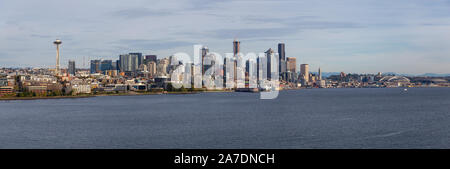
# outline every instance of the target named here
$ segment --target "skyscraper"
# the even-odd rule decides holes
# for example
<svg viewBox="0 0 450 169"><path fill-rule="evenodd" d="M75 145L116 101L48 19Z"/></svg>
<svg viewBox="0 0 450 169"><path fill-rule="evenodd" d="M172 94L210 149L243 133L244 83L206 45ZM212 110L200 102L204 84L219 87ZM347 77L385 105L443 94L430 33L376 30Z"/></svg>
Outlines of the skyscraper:
<svg viewBox="0 0 450 169"><path fill-rule="evenodd" d="M236 38L233 42L233 52L235 58L236 56L240 51L240 41L237 41Z"/></svg>
<svg viewBox="0 0 450 169"><path fill-rule="evenodd" d="M76 72L75 61L71 60L69 60L68 65L68 73L72 75L75 75Z"/></svg>
<svg viewBox="0 0 450 169"><path fill-rule="evenodd" d="M237 86L237 62L238 58L237 60L238 55L240 52L240 41L237 41L236 38L233 42L233 48L234 62L234 66L233 71L234 75L234 79L235 89Z"/></svg>
<svg viewBox="0 0 450 169"><path fill-rule="evenodd" d="M157 67L156 62L152 61L148 62L148 67L147 65L149 73L149 74L151 77L155 77L157 73Z"/></svg>
<svg viewBox="0 0 450 169"><path fill-rule="evenodd" d="M287 65L287 70L288 72L292 72L295 73L296 71L296 58L294 57L287 57L286 63Z"/></svg>
<svg viewBox="0 0 450 169"><path fill-rule="evenodd" d="M303 81L305 85L308 81L309 83L309 65L307 64L301 64L300 68L301 70L301 77L303 80Z"/></svg>
<svg viewBox="0 0 450 169"><path fill-rule="evenodd" d="M147 64L152 61L156 63L157 61L157 55L146 55L144 60L144 64Z"/></svg>
<svg viewBox="0 0 450 169"><path fill-rule="evenodd" d="M136 72L139 66L138 63L139 63L139 59L138 55L137 55L124 54L119 56L120 58L120 71L123 72Z"/></svg>
<svg viewBox="0 0 450 169"><path fill-rule="evenodd" d="M112 60L101 60L100 65L100 71L104 73L105 72L108 70L112 70L113 68L112 64Z"/></svg>
<svg viewBox="0 0 450 169"><path fill-rule="evenodd" d="M285 44L283 43L279 43L278 46L279 64L280 62L279 67L279 72L281 73L286 72L286 65L285 48Z"/></svg>
<svg viewBox="0 0 450 169"><path fill-rule="evenodd" d="M319 78L318 76L319 80L322 80L322 75L320 67L319 68L318 72L319 76Z"/></svg>
<svg viewBox="0 0 450 169"><path fill-rule="evenodd" d="M100 67L101 63L100 65L101 61L99 60L91 60L90 69L90 73L100 73L101 71Z"/></svg>
<svg viewBox="0 0 450 169"><path fill-rule="evenodd" d="M270 80L276 80L272 78L275 72L276 74L277 72L278 66L276 60L274 52L272 48L270 48L264 53L266 53L267 65L267 79Z"/></svg>
<svg viewBox="0 0 450 169"><path fill-rule="evenodd" d="M201 50L201 55L202 71L202 75L204 75L206 70L208 69L205 67L205 62L204 64L205 58L209 52L209 50L207 46L203 46Z"/></svg>
<svg viewBox="0 0 450 169"><path fill-rule="evenodd" d="M167 58L162 58L164 59L160 59L157 64L157 71L158 75L162 75L164 76L168 74L168 69L170 62L171 61Z"/></svg>
<svg viewBox="0 0 450 169"><path fill-rule="evenodd" d="M116 66L115 67L118 72L120 72L121 68L120 63L121 65L121 61L119 57L119 60L116 60L115 64L116 62Z"/></svg>
<svg viewBox="0 0 450 169"><path fill-rule="evenodd" d="M142 54L142 53L128 53L131 55L135 55L137 57L137 61L138 60L136 69L142 64L143 64L144 57L143 59Z"/></svg>

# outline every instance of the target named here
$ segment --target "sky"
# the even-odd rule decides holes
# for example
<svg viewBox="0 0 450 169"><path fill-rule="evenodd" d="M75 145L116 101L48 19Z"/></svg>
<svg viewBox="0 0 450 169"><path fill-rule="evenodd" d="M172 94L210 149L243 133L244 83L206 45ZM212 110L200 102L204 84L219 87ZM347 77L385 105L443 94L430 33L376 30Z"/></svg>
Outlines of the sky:
<svg viewBox="0 0 450 169"><path fill-rule="evenodd" d="M232 40L237 39L241 41L241 52L246 53L250 52L259 53L271 48L276 50L278 42L286 43L286 57L297 57L297 65L305 63L310 65L311 72L319 68L324 72L373 73L382 72L391 72L415 74L430 73L450 73L450 0L227 0L103 0L41 0L37 1L23 0L0 0L0 67L54 67L56 54L55 46L51 43L57 38L62 40L61 53L61 67L67 67L68 60L75 60L78 67L87 67L89 59L118 59L118 55L133 52L140 52L144 54L156 54L159 58L166 57L178 52L184 52L193 56L193 44L200 44L208 46L210 51L222 54L232 52Z"/></svg>

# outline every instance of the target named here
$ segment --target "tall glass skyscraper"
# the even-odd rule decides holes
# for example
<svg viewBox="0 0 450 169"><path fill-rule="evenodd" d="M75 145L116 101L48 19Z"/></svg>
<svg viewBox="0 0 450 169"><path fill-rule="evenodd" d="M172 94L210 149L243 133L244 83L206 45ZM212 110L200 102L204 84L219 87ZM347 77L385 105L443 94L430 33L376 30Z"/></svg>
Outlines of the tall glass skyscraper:
<svg viewBox="0 0 450 169"><path fill-rule="evenodd" d="M284 73L287 72L286 58L285 55L285 45L284 43L280 43L278 44L279 66L279 70L278 70L281 75L283 76L281 76L285 81L285 78Z"/></svg>
<svg viewBox="0 0 450 169"><path fill-rule="evenodd" d="M136 72L139 66L139 55L124 54L119 56L120 60L120 71L123 72Z"/></svg>
<svg viewBox="0 0 450 169"><path fill-rule="evenodd" d="M75 61L71 60L69 60L68 65L68 74L75 75L76 72Z"/></svg>
<svg viewBox="0 0 450 169"><path fill-rule="evenodd" d="M91 60L90 69L90 73L100 73L101 69L100 71L100 65L101 61L99 60Z"/></svg>

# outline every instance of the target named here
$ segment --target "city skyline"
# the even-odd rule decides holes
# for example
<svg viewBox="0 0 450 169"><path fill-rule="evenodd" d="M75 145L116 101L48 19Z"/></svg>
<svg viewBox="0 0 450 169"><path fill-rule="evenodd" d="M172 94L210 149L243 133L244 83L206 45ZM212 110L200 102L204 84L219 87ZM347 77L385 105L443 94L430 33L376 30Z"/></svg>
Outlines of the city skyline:
<svg viewBox="0 0 450 169"><path fill-rule="evenodd" d="M233 51L230 42L236 38L241 41L240 49L244 53L253 52L260 53L270 48L277 49L277 43L285 43L286 57L296 57L297 65L308 64L313 71L321 67L328 72L357 72L364 73L391 72L417 74L428 73L449 73L450 36L450 3L446 1L398 1L394 2L384 1L301 2L295 1L237 1L221 2L199 1L185 1L178 3L158 1L148 2L135 1L128 3L113 1L100 1L87 5L87 1L74 2L44 1L37 2L4 1L0 3L0 30L0 67L54 67L54 45L49 42L59 38L65 41L61 50L61 66L67 67L68 60L74 60L81 67L85 56L86 61L102 58L107 59L116 59L121 54L140 52L144 54L155 54L162 58L177 52L193 53L192 45L199 44L208 46L212 52L229 53ZM70 6L86 6L86 8L67 8ZM272 9L278 12L265 12Z"/></svg>

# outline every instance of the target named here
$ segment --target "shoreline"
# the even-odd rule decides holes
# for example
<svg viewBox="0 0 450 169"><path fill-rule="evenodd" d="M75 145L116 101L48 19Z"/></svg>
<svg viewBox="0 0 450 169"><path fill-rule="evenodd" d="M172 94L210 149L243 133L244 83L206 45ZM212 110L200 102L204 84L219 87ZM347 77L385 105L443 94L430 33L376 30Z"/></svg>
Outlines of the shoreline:
<svg viewBox="0 0 450 169"><path fill-rule="evenodd" d="M111 94L105 94L105 93L89 95L71 96L57 96L37 97L0 97L0 101L17 100L31 100L50 99L67 99L86 98L94 97L113 96L130 96L149 95L161 95L165 94L172 95L179 95L192 94L196 94L204 92L235 92L233 91L220 91L214 90L216 91L196 91L176 92L166 92L168 91L162 92L141 92L143 93L137 92L121 93L115 94L117 93Z"/></svg>
<svg viewBox="0 0 450 169"><path fill-rule="evenodd" d="M0 101L19 100L31 100L50 99L67 99L88 98L93 97L114 96L129 96L150 95L164 95L162 94L175 95L195 94L202 93L223 93L234 92L238 92L240 91L226 90L199 90L197 91L175 92L166 92L168 91L160 92L136 92L107 94L105 93L89 95L69 96L58 96L36 97L0 97ZM397 87L400 88L447 88L446 86L432 87L425 87L419 86L421 87ZM279 91L288 90L298 90L309 89L307 88L292 88L288 89L283 89ZM341 88L329 88L332 89L343 89Z"/></svg>
<svg viewBox="0 0 450 169"><path fill-rule="evenodd" d="M85 95L81 96L59 96L43 97L0 97L0 101L17 100L32 100L49 99L70 99L83 98L96 97L96 95Z"/></svg>

